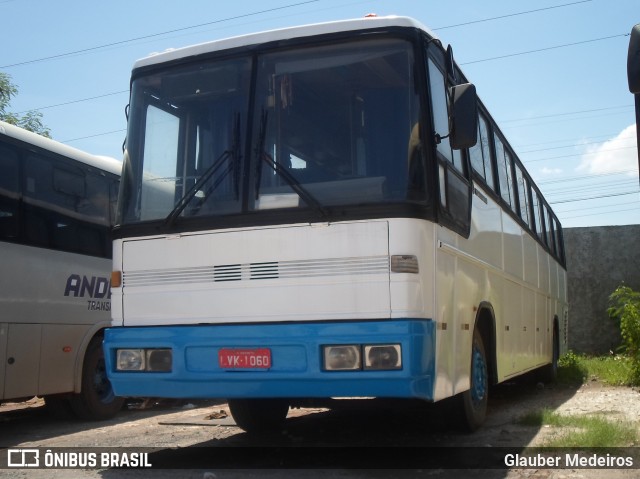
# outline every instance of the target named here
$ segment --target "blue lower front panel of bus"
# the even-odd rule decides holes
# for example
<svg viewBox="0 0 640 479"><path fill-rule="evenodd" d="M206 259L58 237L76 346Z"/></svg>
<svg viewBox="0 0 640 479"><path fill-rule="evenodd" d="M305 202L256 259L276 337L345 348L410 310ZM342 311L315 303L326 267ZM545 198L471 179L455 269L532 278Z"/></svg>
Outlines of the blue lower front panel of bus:
<svg viewBox="0 0 640 479"><path fill-rule="evenodd" d="M428 320L410 320L403 320L224 325L159 326L151 327L120 327L107 329L104 338L105 358L108 376L117 395L127 397L213 398L259 398L280 397L303 398L356 397L380 397L433 399L435 360L435 323ZM328 371L324 369L323 347L329 345L392 345L401 345L402 364L394 370L352 370ZM116 371L116 350L135 349L164 348L172 350L171 372ZM270 368L231 367L227 364L222 364L219 353L233 349L255 351L268 349L270 353Z"/></svg>

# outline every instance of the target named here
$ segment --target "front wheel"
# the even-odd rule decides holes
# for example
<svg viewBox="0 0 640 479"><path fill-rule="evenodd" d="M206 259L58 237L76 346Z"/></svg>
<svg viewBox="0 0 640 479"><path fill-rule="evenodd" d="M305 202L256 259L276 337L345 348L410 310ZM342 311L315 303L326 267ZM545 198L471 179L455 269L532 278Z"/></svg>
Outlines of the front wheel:
<svg viewBox="0 0 640 479"><path fill-rule="evenodd" d="M247 432L252 433L272 432L280 430L288 413L289 405L288 401L284 399L233 399L228 401L230 411L237 425Z"/></svg>
<svg viewBox="0 0 640 479"><path fill-rule="evenodd" d="M460 394L455 398L456 402L455 412L457 423L464 430L472 432L478 429L485 421L487 411L489 391L489 382L487 361L486 354L482 337L476 328L473 337L473 341L471 357L470 376L470 389Z"/></svg>
<svg viewBox="0 0 640 479"><path fill-rule="evenodd" d="M91 341L86 351L83 364L80 393L71 395L69 399L71 408L77 417L88 420L102 420L111 418L121 409L125 399L115 396L110 382L107 377L101 338L97 337Z"/></svg>

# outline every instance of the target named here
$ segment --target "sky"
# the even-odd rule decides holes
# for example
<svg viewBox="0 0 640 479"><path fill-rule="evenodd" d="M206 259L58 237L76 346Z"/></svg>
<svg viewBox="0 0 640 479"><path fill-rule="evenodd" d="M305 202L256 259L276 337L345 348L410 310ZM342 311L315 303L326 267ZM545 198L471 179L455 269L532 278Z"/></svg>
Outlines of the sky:
<svg viewBox="0 0 640 479"><path fill-rule="evenodd" d="M9 110L20 113L39 109L54 139L94 154L121 158L126 126L125 114L132 63L155 52L238 35L284 27L360 17L367 14L411 16L431 29L445 45L452 44L456 59L559 218L564 227L640 224L640 195L633 95L627 90L626 63L630 30L640 19L640 0L459 0L455 2L428 0L236 0L232 2L197 0L113 0L102 2L79 0L0 0L4 45L0 50L0 71L8 73L19 90Z"/></svg>

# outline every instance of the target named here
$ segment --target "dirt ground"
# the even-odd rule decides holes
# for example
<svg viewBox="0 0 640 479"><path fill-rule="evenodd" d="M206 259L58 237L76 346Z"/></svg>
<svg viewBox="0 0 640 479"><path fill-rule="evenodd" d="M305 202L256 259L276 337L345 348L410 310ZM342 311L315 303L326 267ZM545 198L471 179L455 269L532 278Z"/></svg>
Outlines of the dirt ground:
<svg viewBox="0 0 640 479"><path fill-rule="evenodd" d="M101 422L88 422L52 417L38 398L22 403L8 403L0 406L0 447L117 447L150 448L152 461L169 469L64 469L50 470L0 469L0 477L17 478L117 478L178 477L212 479L248 477L327 477L345 478L376 477L455 477L519 479L558 479L625 478L640 477L640 469L624 470L516 468L491 470L467 468L462 470L422 467L402 469L401 454L424 449L433 453L435 447L461 448L462 454L469 452L487 451L543 445L547 439L563 432L552 427L535 427L518 424L517 419L527 412L549 407L561 414L604 414L610 419L631 423L640 429L640 392L630 388L604 386L596 381L579 386L546 386L525 380L498 386L492 390L489 415L485 426L473 434L458 433L443 419L446 411L442 405L427 407L395 402L361 401L342 401L336 409L311 408L290 410L284 431L275 435L263 436L248 435L236 427L224 401L147 401L144 410L136 403L113 419ZM265 457L262 451L324 455L323 469L282 469L270 463L251 463L254 457ZM372 469L362 469L359 461L343 464L345 450L365 456ZM294 462L296 468L306 462ZM191 470L188 460L195 464ZM175 459L181 466L173 466Z"/></svg>

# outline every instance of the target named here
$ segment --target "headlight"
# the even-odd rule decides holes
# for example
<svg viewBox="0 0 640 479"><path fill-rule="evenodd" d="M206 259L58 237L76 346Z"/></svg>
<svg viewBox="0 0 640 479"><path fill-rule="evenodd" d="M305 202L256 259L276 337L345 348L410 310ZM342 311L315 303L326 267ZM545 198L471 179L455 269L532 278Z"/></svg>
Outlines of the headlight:
<svg viewBox="0 0 640 479"><path fill-rule="evenodd" d="M145 371L145 353L143 349L122 349L117 351L117 370L122 371Z"/></svg>
<svg viewBox="0 0 640 479"><path fill-rule="evenodd" d="M148 349L146 352L146 371L165 372L170 372L172 369L172 353L171 349Z"/></svg>
<svg viewBox="0 0 640 479"><path fill-rule="evenodd" d="M336 345L334 346L324 346L324 369L329 371L350 370L357 370L361 369L361 362L360 345Z"/></svg>
<svg viewBox="0 0 640 479"><path fill-rule="evenodd" d="M368 370L386 370L401 369L402 365L401 350L401 345L397 344L393 344L391 345L366 345L364 348L364 368Z"/></svg>
<svg viewBox="0 0 640 479"><path fill-rule="evenodd" d="M159 372L170 372L172 369L172 350L164 348L160 349L155 348L153 349L118 349L116 353L116 367L117 371L136 371Z"/></svg>

